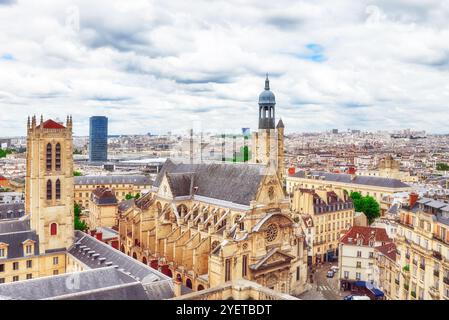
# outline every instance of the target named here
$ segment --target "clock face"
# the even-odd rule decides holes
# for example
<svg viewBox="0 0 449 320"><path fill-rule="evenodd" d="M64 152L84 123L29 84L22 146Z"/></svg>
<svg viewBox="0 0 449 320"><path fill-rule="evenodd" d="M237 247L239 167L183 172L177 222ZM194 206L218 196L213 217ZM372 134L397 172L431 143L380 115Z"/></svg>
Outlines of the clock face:
<svg viewBox="0 0 449 320"><path fill-rule="evenodd" d="M278 233L278 229L277 225L273 224L270 224L267 228L265 236L266 241L268 242L272 242L277 239Z"/></svg>

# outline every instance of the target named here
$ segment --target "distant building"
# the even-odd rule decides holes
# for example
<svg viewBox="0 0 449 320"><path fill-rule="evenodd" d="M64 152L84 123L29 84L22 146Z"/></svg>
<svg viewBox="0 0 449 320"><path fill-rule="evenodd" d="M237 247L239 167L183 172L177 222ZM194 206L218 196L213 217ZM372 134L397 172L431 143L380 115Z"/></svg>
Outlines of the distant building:
<svg viewBox="0 0 449 320"><path fill-rule="evenodd" d="M125 200L128 194L135 196L138 194L141 195L152 187L153 180L143 175L105 175L103 176L80 176L74 177L75 188L74 201L85 208L89 208L89 203L92 192L97 188L108 188L113 190L119 202Z"/></svg>
<svg viewBox="0 0 449 320"><path fill-rule="evenodd" d="M332 129L332 133L334 134L338 134L339 133L338 129Z"/></svg>
<svg viewBox="0 0 449 320"><path fill-rule="evenodd" d="M304 188L315 189L321 186L325 186L338 187L349 192L359 192L364 196L368 195L374 197L379 203L384 196L391 195L398 192L411 191L411 187L397 179L367 176L361 176L353 174L344 174L330 173L322 171L300 171L286 177L286 188L287 192L292 193L295 186L298 186Z"/></svg>
<svg viewBox="0 0 449 320"><path fill-rule="evenodd" d="M90 118L89 146L89 160L92 162L102 162L107 161L107 150L108 128L108 118L103 116L95 116Z"/></svg>

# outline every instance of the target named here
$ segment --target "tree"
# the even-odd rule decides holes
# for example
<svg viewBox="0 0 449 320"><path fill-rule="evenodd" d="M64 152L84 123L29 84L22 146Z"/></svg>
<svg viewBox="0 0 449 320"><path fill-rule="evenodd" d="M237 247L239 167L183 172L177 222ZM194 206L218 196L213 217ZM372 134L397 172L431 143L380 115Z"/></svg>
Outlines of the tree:
<svg viewBox="0 0 449 320"><path fill-rule="evenodd" d="M0 158L4 158L8 155L12 153L15 150L11 149L1 149L0 147Z"/></svg>
<svg viewBox="0 0 449 320"><path fill-rule="evenodd" d="M78 171L74 171L73 174L73 176L82 176L82 173Z"/></svg>
<svg viewBox="0 0 449 320"><path fill-rule="evenodd" d="M84 231L88 229L87 224L83 221L81 220L80 215L81 217L81 212L82 210L80 205L75 202L74 205L74 229L77 230Z"/></svg>
<svg viewBox="0 0 449 320"><path fill-rule="evenodd" d="M436 165L436 169L440 171L448 171L449 169L449 165L445 163L437 163Z"/></svg>
<svg viewBox="0 0 449 320"><path fill-rule="evenodd" d="M369 224L371 224L376 218L380 216L380 207L378 202L371 196L363 196L358 192L351 192L350 196L352 200L354 205L355 211L359 212L363 212L366 216L368 220Z"/></svg>

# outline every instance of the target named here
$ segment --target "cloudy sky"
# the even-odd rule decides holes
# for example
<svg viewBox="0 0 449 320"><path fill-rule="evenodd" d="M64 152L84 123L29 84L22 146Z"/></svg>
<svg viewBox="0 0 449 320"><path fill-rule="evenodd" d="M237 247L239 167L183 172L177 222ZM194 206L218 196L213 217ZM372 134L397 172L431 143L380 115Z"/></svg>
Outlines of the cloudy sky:
<svg viewBox="0 0 449 320"><path fill-rule="evenodd" d="M65 0L0 0L0 136L24 135L27 115L35 114L64 119L67 113L73 115L76 135L88 133L88 116L107 115L110 120L110 133L115 134L182 132L191 126L214 132L238 132L241 127L257 128L257 99L264 85L264 75L268 71L277 101L277 116L281 116L288 132L296 132L354 128L368 130L409 128L438 133L449 133L449 1L425 0L354 0L322 1L206 0L202 1L92 0L69 1Z"/></svg>

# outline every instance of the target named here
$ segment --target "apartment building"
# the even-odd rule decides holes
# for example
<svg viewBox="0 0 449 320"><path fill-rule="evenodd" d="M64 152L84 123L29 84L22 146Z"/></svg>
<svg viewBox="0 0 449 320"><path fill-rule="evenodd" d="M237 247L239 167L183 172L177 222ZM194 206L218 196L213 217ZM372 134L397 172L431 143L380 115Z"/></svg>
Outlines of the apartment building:
<svg viewBox="0 0 449 320"><path fill-rule="evenodd" d="M339 278L341 287L346 290L352 290L359 282L363 282L372 284L374 280L375 254L375 249L392 242L386 233L385 229L369 227L354 226L344 235L340 242L339 251Z"/></svg>
<svg viewBox="0 0 449 320"><path fill-rule="evenodd" d="M292 206L292 210L299 223L301 224L305 234L308 250L308 265L314 265L321 262L331 261L338 256L338 245L341 237L353 226L354 208L352 201L347 194L341 189L321 188L314 190L310 189L296 188L293 193Z"/></svg>
<svg viewBox="0 0 449 320"><path fill-rule="evenodd" d="M402 205L396 238L396 243L398 251L398 262L400 266L400 288L399 299L440 300L449 300L449 203L424 197L419 199L412 193L408 206Z"/></svg>

